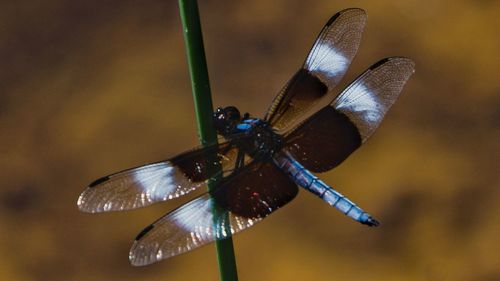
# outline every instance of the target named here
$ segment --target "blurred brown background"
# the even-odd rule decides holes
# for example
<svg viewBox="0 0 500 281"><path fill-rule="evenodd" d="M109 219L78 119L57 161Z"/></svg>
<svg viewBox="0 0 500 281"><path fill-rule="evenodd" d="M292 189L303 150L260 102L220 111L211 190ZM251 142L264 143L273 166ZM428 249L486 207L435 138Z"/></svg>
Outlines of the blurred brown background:
<svg viewBox="0 0 500 281"><path fill-rule="evenodd" d="M498 242L500 235L500 188L498 172L500 129L500 83L498 67L500 62L500 1L390 1L259 1L199 1L215 105L233 105L262 117L274 95L300 66L317 34L329 17L341 9L356 6L367 10L369 18L360 50L344 82L344 86L371 64L386 56L401 55L413 58L417 64L417 71L373 138L338 169L321 177L382 221L382 226L375 230L356 224L303 190L295 201L252 229L234 237L240 280L424 280L489 281L500 280L500 258ZM118 170L166 158L198 144L177 1L52 1L1 1L0 13L0 280L219 280L213 245L148 267L134 268L128 264L128 250L136 234L153 220L186 200L178 200L127 213L89 215L78 212L75 200L87 184L98 177Z"/></svg>

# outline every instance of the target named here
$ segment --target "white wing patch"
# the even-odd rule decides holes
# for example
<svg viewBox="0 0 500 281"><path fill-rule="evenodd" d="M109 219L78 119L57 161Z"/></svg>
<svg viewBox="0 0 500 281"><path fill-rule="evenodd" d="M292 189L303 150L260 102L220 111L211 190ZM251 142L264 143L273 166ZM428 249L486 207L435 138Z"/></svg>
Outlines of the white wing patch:
<svg viewBox="0 0 500 281"><path fill-rule="evenodd" d="M326 78L331 78L343 75L350 63L350 60L346 58L343 54L338 51L331 45L321 43L323 44L318 44L312 52L310 56L316 58L311 62L307 61L307 69L313 72L319 72L326 76Z"/></svg>
<svg viewBox="0 0 500 281"><path fill-rule="evenodd" d="M142 194L145 200L162 200L171 199L176 187L173 176L174 168L166 162L164 163L159 163L154 166L138 171L133 172L133 178L138 186L144 191ZM159 169L163 171L161 173L157 173ZM170 195L170 198L167 197Z"/></svg>
<svg viewBox="0 0 500 281"><path fill-rule="evenodd" d="M213 224L213 218L211 210L211 199L207 199L199 202L196 212L192 212L184 211L184 207L180 207L178 212L174 213L171 219L177 226L185 231L190 233L190 236L194 243L197 244L196 242L205 239L210 239L213 234L212 231L211 224Z"/></svg>
<svg viewBox="0 0 500 281"><path fill-rule="evenodd" d="M359 84L349 90L350 94L343 96L337 100L334 106L336 109L344 113L356 112L360 117L362 119L368 122L373 123L378 122L381 117L383 117L385 110L379 107L383 104L378 101L379 97L363 85Z"/></svg>

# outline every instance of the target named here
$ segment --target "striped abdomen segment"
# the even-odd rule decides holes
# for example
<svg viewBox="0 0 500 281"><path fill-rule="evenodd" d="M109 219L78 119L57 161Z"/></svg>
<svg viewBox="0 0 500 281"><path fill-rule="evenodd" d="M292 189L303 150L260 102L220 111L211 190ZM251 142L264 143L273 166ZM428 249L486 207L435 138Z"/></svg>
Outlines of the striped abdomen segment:
<svg viewBox="0 0 500 281"><path fill-rule="evenodd" d="M274 159L275 163L286 173L287 173L296 184L306 189L321 198L329 204L337 209L349 217L364 224L371 226L378 226L380 223L344 196L326 184L306 169L297 161L293 157L287 153L288 154L282 154Z"/></svg>

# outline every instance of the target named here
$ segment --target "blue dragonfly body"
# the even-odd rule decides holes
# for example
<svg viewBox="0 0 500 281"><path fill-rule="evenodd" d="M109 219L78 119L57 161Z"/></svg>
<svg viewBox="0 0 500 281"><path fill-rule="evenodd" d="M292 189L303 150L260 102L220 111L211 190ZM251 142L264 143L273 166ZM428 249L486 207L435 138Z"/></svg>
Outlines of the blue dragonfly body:
<svg viewBox="0 0 500 281"><path fill-rule="evenodd" d="M296 184L304 188L322 199L333 207L334 207L347 216L363 224L371 226L378 226L379 222L351 201L322 181L305 168L296 160L290 154L286 154L275 160L277 165L291 177Z"/></svg>

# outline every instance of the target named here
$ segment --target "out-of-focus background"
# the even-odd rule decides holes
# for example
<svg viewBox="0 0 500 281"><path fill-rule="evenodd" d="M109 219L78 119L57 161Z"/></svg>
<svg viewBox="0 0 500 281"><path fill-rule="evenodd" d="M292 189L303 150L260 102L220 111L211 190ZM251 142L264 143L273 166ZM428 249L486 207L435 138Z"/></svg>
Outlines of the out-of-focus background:
<svg viewBox="0 0 500 281"><path fill-rule="evenodd" d="M322 175L323 179L381 220L382 227L372 229L355 223L303 190L293 202L250 230L234 238L240 280L425 280L490 281L500 280L500 258L498 240L500 236L499 201L500 82L498 67L500 63L500 1L401 1L397 0L365 1L200 1L200 9L215 105L233 105L261 117L275 95L302 63L314 39L328 18L341 9L356 6L366 9L369 19L358 54L342 86L382 57L397 55L412 57L418 68L375 136L337 169ZM0 280L219 280L213 245L148 267L134 268L128 264L128 250L136 234L152 221L190 198L178 200L131 212L94 215L80 213L75 205L78 195L92 180L118 170L166 158L198 144L177 1L3 1L0 5L0 246Z"/></svg>

